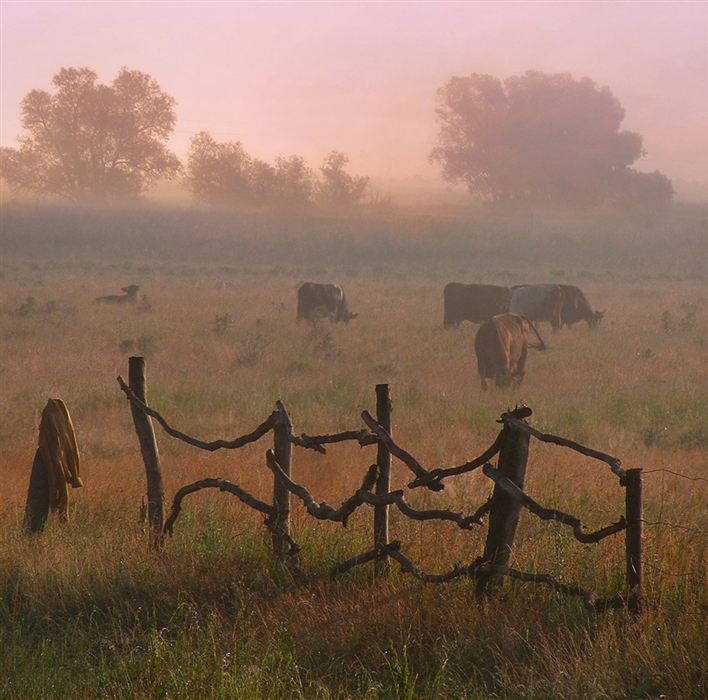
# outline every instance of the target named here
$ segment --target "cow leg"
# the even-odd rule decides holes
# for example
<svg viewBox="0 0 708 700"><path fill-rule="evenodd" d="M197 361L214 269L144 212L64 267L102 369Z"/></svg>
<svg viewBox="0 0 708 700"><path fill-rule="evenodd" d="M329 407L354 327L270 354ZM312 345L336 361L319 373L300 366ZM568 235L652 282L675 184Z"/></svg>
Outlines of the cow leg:
<svg viewBox="0 0 708 700"><path fill-rule="evenodd" d="M497 371L495 377L495 384L497 388L504 389L509 387L511 383L511 375L508 369L504 368Z"/></svg>
<svg viewBox="0 0 708 700"><path fill-rule="evenodd" d="M524 345L517 363L511 374L515 382L515 386L520 386L523 379L525 375L525 363L527 358L528 352L528 347Z"/></svg>

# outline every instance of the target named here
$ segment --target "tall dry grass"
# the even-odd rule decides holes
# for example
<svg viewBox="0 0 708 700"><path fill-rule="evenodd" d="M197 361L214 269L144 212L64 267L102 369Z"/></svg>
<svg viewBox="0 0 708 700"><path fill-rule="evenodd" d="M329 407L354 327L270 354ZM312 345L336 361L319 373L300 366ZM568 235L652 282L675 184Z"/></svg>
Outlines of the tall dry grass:
<svg viewBox="0 0 708 700"><path fill-rule="evenodd" d="M4 216L1 292L0 454L3 482L0 540L0 645L8 697L488 697L703 697L708 693L705 640L707 551L708 359L705 219L688 212L658 223L603 219L472 220L463 216L281 221L197 214L32 212ZM464 580L438 587L417 582L395 571L384 581L370 581L368 569L299 589L269 556L269 540L257 516L224 494L204 492L191 496L164 554L150 554L138 515L146 484L128 407L115 379L133 353L147 356L149 402L175 427L204 440L236 437L253 429L283 399L299 432L318 434L363 427L360 412L375 407L374 384L387 381L393 393L393 435L427 468L454 466L476 456L495 439L499 414L520 402L533 407L532 425L621 457L625 467L645 469L646 612L636 621L619 612L589 618L580 604L537 586L507 584L500 599L480 604ZM531 353L520 390L481 392L473 355L474 326L442 329L442 287L451 280L502 283L561 281L579 284L607 317L595 332L583 324L556 334L541 326L549 351ZM72 521L63 527L51 520L43 536L27 542L19 529L41 410L50 396L64 399L74 419L83 459L84 489L72 492ZM578 515L591 530L605 525L623 513L622 491L606 466L557 447L533 444L526 489L538 502ZM549 573L609 596L624 591L623 537L594 546L580 545L561 527L523 515L512 562L523 570ZM167 496L199 477L223 476L269 501L273 478L263 464L268 439L235 453L198 451L157 432ZM485 531L463 532L448 524L411 524L393 512L391 530L408 555L427 571L440 573L480 555ZM305 570L316 573L371 546L371 510L357 511L347 528L313 521L297 503L292 522ZM376 450L340 445L323 456L295 449L293 475L319 500L336 505L356 490ZM296 288L304 280L340 281L358 318L348 325L296 323ZM442 495L413 492L407 498L418 507L447 507L470 514L492 489L482 474L474 473L449 482ZM93 299L133 282L141 286L137 305L99 306ZM411 480L402 465L394 464L393 485L400 488Z"/></svg>

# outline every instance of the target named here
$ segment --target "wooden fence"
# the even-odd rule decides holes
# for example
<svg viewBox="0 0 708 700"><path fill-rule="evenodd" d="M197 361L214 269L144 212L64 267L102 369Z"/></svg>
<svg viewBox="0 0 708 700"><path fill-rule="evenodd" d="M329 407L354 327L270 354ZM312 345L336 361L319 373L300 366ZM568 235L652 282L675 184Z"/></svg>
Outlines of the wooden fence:
<svg viewBox="0 0 708 700"><path fill-rule="evenodd" d="M373 562L376 575L385 575L391 559L416 578L432 583L442 583L464 575L475 581L477 595L491 595L502 585L504 578L544 583L561 592L582 597L588 611L601 611L625 606L637 614L642 606L642 469L623 470L618 459L561 437L540 433L525 421L533 412L524 405L501 415L501 431L491 446L477 458L459 466L426 470L413 456L394 441L391 429L391 400L388 384L376 385L376 419L366 410L361 415L365 428L328 435L295 435L288 411L279 400L272 414L250 434L228 441L204 442L172 428L162 415L147 405L144 358L129 359L129 385L119 375L118 382L129 400L146 470L151 547L162 547L164 534L172 534L186 496L208 487L233 494L246 505L265 515L264 523L272 535L274 555L288 562L297 578L304 582L311 579L299 565L300 548L291 534L290 512L293 495L301 500L312 517L345 524L355 510L366 503L374 508L372 549L331 567L329 574L334 577L364 562ZM543 520L556 521L571 528L575 539L582 543L595 543L624 530L626 546L626 592L613 598L600 598L576 585L563 583L551 575L526 573L508 567L519 517L522 507ZM594 532L586 532L580 518L540 505L523 491L531 438L562 446L607 464L625 490L625 513L617 521ZM274 476L272 504L263 502L232 482L219 478L207 478L182 487L175 494L169 515L164 519L162 483L157 448L149 417L157 421L168 435L204 450L237 449L273 433L273 448L266 451L265 463ZM427 574L402 552L400 542L389 540L388 515L393 505L409 519L450 521L465 531L483 523L482 517L488 515L487 537L483 553L467 566L457 565L445 574ZM292 462L293 446L326 454L326 445L354 440L361 446L377 445L376 463L369 467L360 488L337 509L323 502L318 504L307 489L293 479ZM473 513L465 515L445 509L417 511L406 502L404 489L391 491L390 474L392 456L401 461L415 476L407 490L425 488L436 493L444 489L444 480L479 469L495 483L492 496ZM490 462L497 456L497 466Z"/></svg>

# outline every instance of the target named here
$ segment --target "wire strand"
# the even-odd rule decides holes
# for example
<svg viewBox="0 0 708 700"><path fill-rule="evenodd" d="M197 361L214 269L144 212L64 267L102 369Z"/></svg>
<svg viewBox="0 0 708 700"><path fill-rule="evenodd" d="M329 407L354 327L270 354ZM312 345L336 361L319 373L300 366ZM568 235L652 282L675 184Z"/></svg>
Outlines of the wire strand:
<svg viewBox="0 0 708 700"><path fill-rule="evenodd" d="M660 521L653 522L645 520L643 520L644 524L650 526L661 526L668 527L674 529L678 529L698 534L703 534L708 535L708 530L704 530L683 525Z"/></svg>
<svg viewBox="0 0 708 700"><path fill-rule="evenodd" d="M644 561L643 565L661 573L667 576L674 578L687 578L691 577L696 579L705 583L708 582L708 577L702 576L696 573L692 572L686 572L676 573L667 571L648 562Z"/></svg>
<svg viewBox="0 0 708 700"><path fill-rule="evenodd" d="M700 477L693 477L689 476L667 469L654 469L652 470L647 470L642 472L643 475L651 474L656 473L666 473L674 475L688 480L695 481L702 481L708 483L708 478Z"/></svg>

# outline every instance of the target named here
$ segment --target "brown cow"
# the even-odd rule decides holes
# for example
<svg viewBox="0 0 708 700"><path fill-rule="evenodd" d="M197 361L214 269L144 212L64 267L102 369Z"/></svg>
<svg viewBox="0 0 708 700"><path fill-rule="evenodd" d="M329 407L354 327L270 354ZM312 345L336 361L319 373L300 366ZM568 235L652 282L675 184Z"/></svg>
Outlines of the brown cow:
<svg viewBox="0 0 708 700"><path fill-rule="evenodd" d="M480 326L475 338L475 351L477 358L478 370L483 390L487 390L487 379L493 379L497 388L506 388L515 380L517 386L521 384L524 374L524 369L528 348L546 349L545 343L529 320L519 314L507 313L494 317ZM528 332L530 326L540 342L539 346L528 346Z"/></svg>

